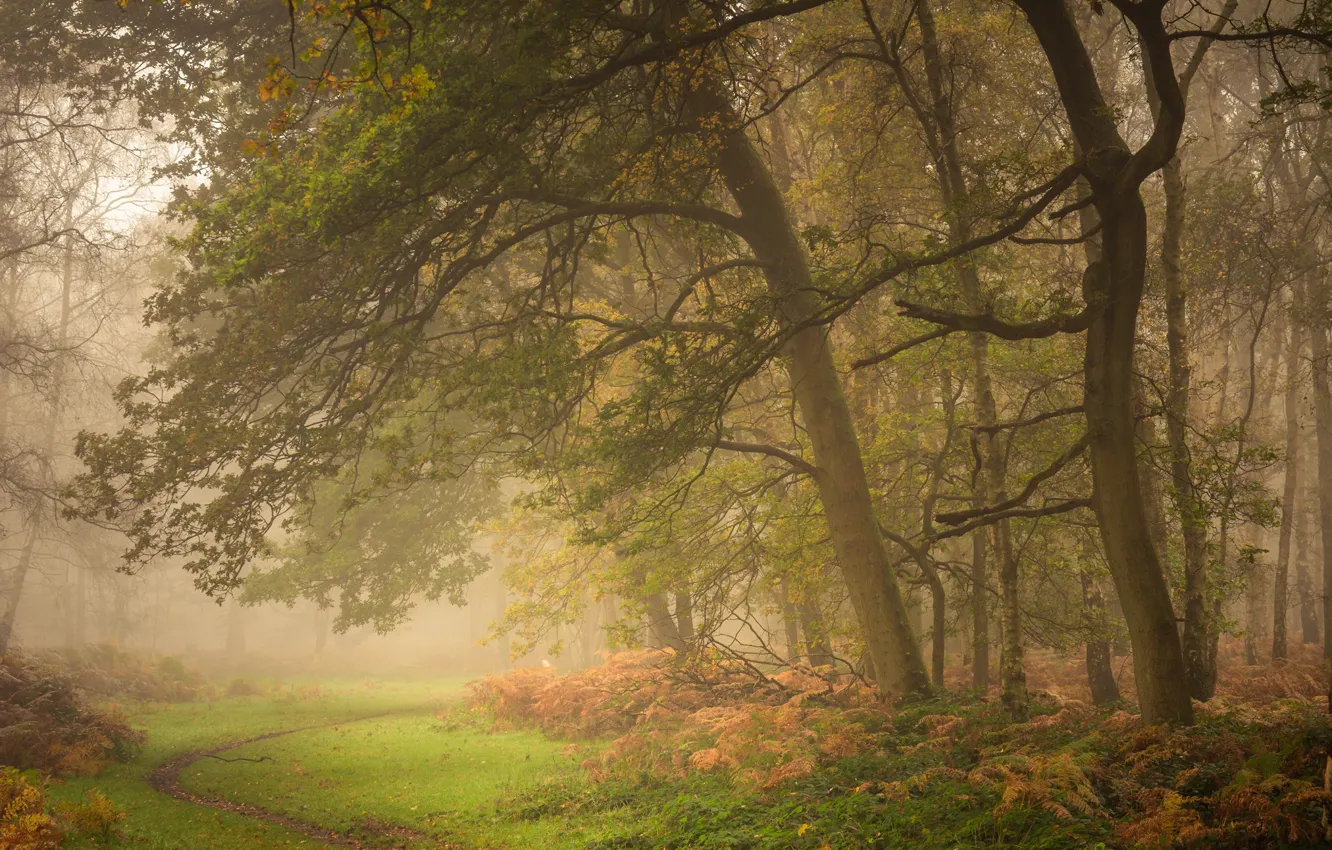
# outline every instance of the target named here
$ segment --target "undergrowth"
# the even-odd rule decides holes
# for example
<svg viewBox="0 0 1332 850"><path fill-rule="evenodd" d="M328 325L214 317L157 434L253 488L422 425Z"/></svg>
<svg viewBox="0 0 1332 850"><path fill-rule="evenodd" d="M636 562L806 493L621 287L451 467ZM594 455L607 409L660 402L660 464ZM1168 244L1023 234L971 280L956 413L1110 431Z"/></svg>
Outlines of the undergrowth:
<svg viewBox="0 0 1332 850"><path fill-rule="evenodd" d="M96 789L86 792L82 801L77 803L53 803L48 799L45 780L36 771L22 772L13 767L0 768L0 850L55 850L72 838L81 838L96 844L107 844L119 835L117 826L126 816Z"/></svg>
<svg viewBox="0 0 1332 850"><path fill-rule="evenodd" d="M998 704L958 693L908 705L888 706L869 687L833 684L798 670L760 681L723 663L679 667L670 655L633 652L581 673L557 676L548 671L522 670L473 685L470 706L501 727L533 727L570 739L616 736L595 758L582 758L574 742L568 753L582 762L587 780L542 785L501 802L503 810L516 819L631 809L626 828L588 844L596 848L983 848L1260 848L1332 846L1324 819L1332 804L1322 776L1332 742L1325 701L1326 675L1316 663L1228 671L1219 697L1200 707L1197 725L1183 729L1144 726L1125 706L1101 709L1051 691L1038 692L1030 722L1009 723Z"/></svg>
<svg viewBox="0 0 1332 850"><path fill-rule="evenodd" d="M213 688L178 658L170 656L147 658L106 645L90 645L82 647L53 650L38 657L46 664L63 670L76 686L90 696L106 699L123 699L150 702L192 702L213 697Z"/></svg>
<svg viewBox="0 0 1332 850"><path fill-rule="evenodd" d="M117 710L92 707L87 701L75 678L65 669L43 660L17 653L0 657L0 764L21 769L36 769L51 773L93 774L109 760L126 761L132 759L142 745L143 735L132 728Z"/></svg>

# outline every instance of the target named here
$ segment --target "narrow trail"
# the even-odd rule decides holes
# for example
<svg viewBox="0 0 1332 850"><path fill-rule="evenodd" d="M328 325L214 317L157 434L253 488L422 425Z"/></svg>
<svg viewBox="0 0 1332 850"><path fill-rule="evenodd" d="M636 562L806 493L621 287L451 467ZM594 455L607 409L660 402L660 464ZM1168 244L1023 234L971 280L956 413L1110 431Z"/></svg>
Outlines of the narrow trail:
<svg viewBox="0 0 1332 850"><path fill-rule="evenodd" d="M337 722L309 725L232 741L211 749L194 750L177 755L152 770L144 777L151 788L175 799L211 809L233 813L279 825L287 829L331 846L368 850L383 850L387 847L404 847L409 842L428 842L430 846L444 850L453 846L436 837L410 828L369 819L359 823L355 830L359 835L341 832L252 805L239 803L216 797L197 795L182 789L179 776L190 766L201 759L214 757L250 744L303 732L365 722L386 717L411 713L417 708L365 716Z"/></svg>

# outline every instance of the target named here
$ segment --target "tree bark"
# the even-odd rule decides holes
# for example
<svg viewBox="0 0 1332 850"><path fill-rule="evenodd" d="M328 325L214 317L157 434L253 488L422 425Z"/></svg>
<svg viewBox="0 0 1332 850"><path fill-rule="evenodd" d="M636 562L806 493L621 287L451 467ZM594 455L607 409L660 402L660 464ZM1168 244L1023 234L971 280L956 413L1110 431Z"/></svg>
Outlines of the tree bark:
<svg viewBox="0 0 1332 850"><path fill-rule="evenodd" d="M1320 620L1318 610L1318 596L1309 572L1310 554L1310 542L1308 525L1309 511L1308 503L1316 501L1316 497L1311 499L1309 489L1306 485L1304 499L1295 517L1295 533L1296 553L1295 557L1297 594L1299 599L1302 644L1318 644L1320 639Z"/></svg>
<svg viewBox="0 0 1332 850"><path fill-rule="evenodd" d="M1173 156L1183 122L1183 99L1170 64L1169 44L1156 6L1126 7L1143 43L1148 66L1157 70L1153 86L1163 104L1151 138L1137 154L1130 153L1114 122L1083 41L1063 0L1018 0L1049 61L1069 120L1082 152L1102 228L1103 262L1091 264L1084 276L1084 295L1101 312L1088 330L1085 365L1085 411L1089 429L1089 450L1095 493L1094 504L1109 567L1124 611L1131 640L1142 715L1146 723L1193 723L1193 712L1185 679L1185 663L1170 596L1143 507L1133 422L1133 362L1137 319L1146 279L1147 218L1140 192L1141 181Z"/></svg>
<svg viewBox="0 0 1332 850"><path fill-rule="evenodd" d="M813 599L804 599L799 606L802 630L804 635L803 655L810 667L832 666L835 662L820 610Z"/></svg>
<svg viewBox="0 0 1332 850"><path fill-rule="evenodd" d="M1329 348L1327 327L1328 301L1325 282L1319 280L1311 294L1317 307L1309 330L1312 346L1312 367L1315 423L1317 439L1317 466L1321 541L1322 545L1322 577L1323 619L1322 626L1324 658L1332 661L1332 640L1327 638L1332 632L1332 604L1327 604L1332 597L1332 391L1329 387Z"/></svg>
<svg viewBox="0 0 1332 850"><path fill-rule="evenodd" d="M989 628L989 593L985 552L985 529L977 529L971 533L972 548L971 587L973 690L983 696L989 689Z"/></svg>
<svg viewBox="0 0 1332 850"><path fill-rule="evenodd" d="M682 643L686 646L691 645L695 637L695 625L692 607L692 600L688 590L675 593L675 612L677 627Z"/></svg>
<svg viewBox="0 0 1332 850"><path fill-rule="evenodd" d="M969 192L962 164L952 103L945 92L944 71L930 3L921 1L916 7L921 33L925 72L932 106L931 114L921 116L922 121L931 122L936 149L936 165L951 246L963 245L971 239L971 226L964 206ZM1001 665L1002 700L1011 717L1024 721L1030 712L1026 683L1018 582L1019 571L1011 542L1010 524L1003 519L992 530L993 550L1000 565L1000 609L1004 638ZM980 427L976 437L981 460L981 504L998 504L1006 500L1004 461L993 426L999 421L989 368L989 336L981 331L968 333L977 417ZM953 264L967 311L977 315L985 310L979 276L970 257L962 257Z"/></svg>
<svg viewBox="0 0 1332 850"><path fill-rule="evenodd" d="M1274 583L1272 657L1274 662L1286 659L1288 650L1287 617L1289 606L1288 581L1297 506L1300 432L1299 354L1302 346L1299 322L1294 319L1298 301L1292 299L1290 304L1291 318L1287 321L1288 335L1285 354L1286 372L1286 385L1283 404L1285 425L1285 456L1281 522L1279 532L1278 551Z"/></svg>
<svg viewBox="0 0 1332 850"><path fill-rule="evenodd" d="M1167 340L1170 378L1166 417L1173 501L1180 519L1184 550L1183 626L1181 640L1186 666L1186 680L1190 696L1200 700L1209 700L1215 691L1216 671L1209 638L1207 552L1207 513L1197 498L1187 437L1191 390L1191 369L1188 346L1188 300L1180 265L1185 214L1185 186L1179 158L1175 157L1162 169L1166 204L1162 238L1162 270L1166 292Z"/></svg>
<svg viewBox="0 0 1332 850"><path fill-rule="evenodd" d="M1103 705L1115 702L1120 698L1119 688L1113 672L1111 644L1105 636L1109 612L1103 594L1094 577L1084 570L1080 574L1088 631L1086 647L1086 665L1090 690L1094 704Z"/></svg>
<svg viewBox="0 0 1332 850"><path fill-rule="evenodd" d="M705 80L692 96L697 113L722 122L713 163L744 218L747 243L764 266L766 280L790 335L783 352L791 389L811 442L818 473L815 477L833 546L881 688L892 695L929 692L929 680L883 540L879 533L857 435L835 363L828 331L822 324L812 324L819 312L805 252L790 220L784 198L717 83Z"/></svg>

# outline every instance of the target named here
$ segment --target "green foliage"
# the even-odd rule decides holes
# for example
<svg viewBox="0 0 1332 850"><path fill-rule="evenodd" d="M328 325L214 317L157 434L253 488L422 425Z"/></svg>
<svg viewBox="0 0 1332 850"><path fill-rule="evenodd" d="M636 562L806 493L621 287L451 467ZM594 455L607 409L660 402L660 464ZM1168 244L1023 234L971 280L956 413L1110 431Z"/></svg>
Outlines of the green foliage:
<svg viewBox="0 0 1332 850"><path fill-rule="evenodd" d="M300 531L279 551L276 563L261 565L247 576L241 600L246 605L278 600L292 606L298 599L312 600L322 607L338 606L333 628L340 631L368 623L384 634L402 622L421 600L435 601L445 596L460 606L470 581L489 567L489 560L473 548L481 524L495 512L495 489L478 474L419 481L412 486L393 488L374 496L357 491L356 478L388 477L383 463L369 463L317 488Z"/></svg>

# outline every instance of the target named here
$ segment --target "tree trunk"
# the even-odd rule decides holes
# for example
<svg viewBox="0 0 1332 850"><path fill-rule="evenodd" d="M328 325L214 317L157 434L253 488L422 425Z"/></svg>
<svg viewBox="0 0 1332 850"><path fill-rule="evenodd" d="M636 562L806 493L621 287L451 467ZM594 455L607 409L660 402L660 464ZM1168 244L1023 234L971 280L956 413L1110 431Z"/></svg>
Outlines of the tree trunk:
<svg viewBox="0 0 1332 850"><path fill-rule="evenodd" d="M922 566L931 597L931 643L932 647L931 666L931 679L936 688L942 688L944 684L944 676L946 664L946 645L947 623L946 595L944 586L935 566L929 562L928 567Z"/></svg>
<svg viewBox="0 0 1332 850"><path fill-rule="evenodd" d="M1007 533L1007 523L1000 523L993 529L998 539L996 549L1000 554L1001 619L1003 630L1003 641L1001 661L1002 700L1010 718L1022 722L1029 718L1030 708L1025 672L1020 609L1018 589L1019 582L1018 562L1012 550L1011 539Z"/></svg>
<svg viewBox="0 0 1332 850"><path fill-rule="evenodd" d="M1309 498L1310 492L1306 485L1304 500L1296 514L1294 535L1296 544L1295 564L1296 568L1296 585L1299 604L1302 644L1318 644L1320 639L1320 625L1318 609L1318 596L1309 572L1310 554L1310 541L1308 525L1309 513L1308 503L1316 500Z"/></svg>
<svg viewBox="0 0 1332 850"><path fill-rule="evenodd" d="M1091 297L1105 300L1105 309L1088 331L1085 370L1085 405L1090 437L1089 447L1096 496L1095 506L1106 554L1131 637L1142 714L1145 722L1192 722L1193 716L1181 643L1169 594L1143 506L1133 422L1133 357L1136 335L1136 321L1144 284L1147 239L1145 210L1137 193L1098 203L1103 227L1104 265L1088 269ZM1092 187L1098 197L1113 192L1113 180Z"/></svg>
<svg viewBox="0 0 1332 850"><path fill-rule="evenodd" d="M1095 579L1083 569L1080 573L1088 632L1086 647L1086 666L1093 704L1103 705L1115 702L1121 697L1113 671L1111 645L1105 634L1107 628L1108 610L1102 593Z"/></svg>
<svg viewBox="0 0 1332 850"><path fill-rule="evenodd" d="M972 549L971 576L971 594L973 677L973 690L983 696L989 689L989 629L989 592L986 573L985 529L977 529L971 533Z"/></svg>
<svg viewBox="0 0 1332 850"><path fill-rule="evenodd" d="M885 546L880 537L859 443L834 360L828 330L821 324L810 324L819 315L814 284L800 240L792 226L782 194L745 133L744 127L718 86L705 80L693 99L700 114L720 119L722 126L714 163L746 223L746 240L763 267L769 290L778 303L782 318L792 334L783 348L790 387L811 443L818 472L815 477L836 556L881 687L888 694L929 692L930 683Z"/></svg>
<svg viewBox="0 0 1332 850"><path fill-rule="evenodd" d="M41 508L33 508L28 519L29 532L5 593L4 607L0 615L0 657L8 652L27 576L32 566L41 518ZM61 312L57 332L56 352L63 352L68 344L68 332L72 309L72 293L74 237L72 233L65 238L63 247ZM63 369L61 363L56 362L51 385L50 406L43 443L43 456L55 468L54 453L62 400ZM73 227L73 195L65 203L65 226L68 231Z"/></svg>
<svg viewBox="0 0 1332 850"><path fill-rule="evenodd" d="M0 614L0 658L10 651L13 632L25 577L31 566L37 538L37 525L34 520L30 525L26 539L10 581L10 587L6 588L4 607Z"/></svg>
<svg viewBox="0 0 1332 850"><path fill-rule="evenodd" d="M1133 364L1137 318L1145 284L1147 248L1147 218L1139 188L1147 175L1119 133L1080 34L1063 0L1017 0L1049 61L1071 127L1085 156L1085 171L1102 226L1103 261L1090 264L1083 278L1086 301L1100 311L1087 332L1085 363L1085 404L1096 513L1110 571L1123 608L1131 640L1142 715L1145 723L1193 722L1193 713L1185 678L1185 663L1169 592L1143 507L1133 419ZM1152 140L1165 160L1172 156L1183 124L1183 99L1169 67L1151 86L1163 103ZM1126 9L1139 33L1148 67L1169 66L1169 45L1157 7L1138 6Z"/></svg>
<svg viewBox="0 0 1332 850"><path fill-rule="evenodd" d="M687 647L691 645L695 637L695 624L692 609L692 600L687 590L675 594L675 612L677 627L682 643Z"/></svg>
<svg viewBox="0 0 1332 850"><path fill-rule="evenodd" d="M651 647L655 649L670 649L680 653L686 648L677 623L670 610L666 595L661 593L650 593L644 600L646 622Z"/></svg>
<svg viewBox="0 0 1332 850"><path fill-rule="evenodd" d="M813 599L804 599L799 606L802 629L804 636L804 647L803 654L807 663L812 667L832 666L835 662L819 608Z"/></svg>
<svg viewBox="0 0 1332 850"><path fill-rule="evenodd" d="M786 654L788 662L794 662L800 653L799 634L799 622L796 608L791 599L789 581L784 575L779 581L778 589L784 630Z"/></svg>
<svg viewBox="0 0 1332 850"><path fill-rule="evenodd" d="M951 102L946 95L943 67L930 3L921 1L916 8L921 31L924 65L934 112L921 120L932 121L937 150L936 168L947 217L950 245L957 246L969 241L972 233L965 205L968 193ZM1014 719L1026 719L1030 710L1026 685L1018 587L1019 571L1011 543L1009 523L1003 519L993 531L994 547L1000 568L1000 613L1005 637L1001 663L1001 680L1004 705ZM977 442L981 460L981 502L988 506L1006 499L1004 461L993 426L999 422L989 369L989 336L981 331L968 333L978 425ZM953 264L967 311L978 314L986 310L977 269L968 255Z"/></svg>
<svg viewBox="0 0 1332 850"><path fill-rule="evenodd" d="M1323 619L1322 627L1324 658L1332 659L1332 604L1327 604L1332 597L1332 391L1329 387L1329 349L1327 328L1328 300L1324 282L1319 281L1313 294L1317 308L1314 312L1310 328L1312 347L1312 370L1314 394L1314 409L1317 440L1317 468L1322 549Z"/></svg>
<svg viewBox="0 0 1332 850"><path fill-rule="evenodd" d="M1182 647L1186 665L1186 680L1190 695L1199 700L1209 700L1215 691L1216 673L1214 657L1210 651L1208 606L1207 539L1208 518L1205 509L1197 499L1187 438L1191 388L1191 371L1188 346L1188 300L1180 268L1182 236L1185 222L1185 186L1179 158L1175 157L1162 171L1166 204L1162 241L1162 268L1166 291L1166 310L1170 384L1167 402L1167 433L1170 450L1172 495L1180 520L1184 547L1184 577Z"/></svg>
<svg viewBox="0 0 1332 850"><path fill-rule="evenodd" d="M1300 399L1300 378L1299 354L1301 349L1300 326L1294 315L1298 302L1293 299L1290 305L1292 314L1288 322L1288 340L1285 355L1287 384L1284 395L1285 453L1282 511L1274 587L1272 656L1274 663L1287 658L1288 579L1297 504L1300 431L1299 415Z"/></svg>

